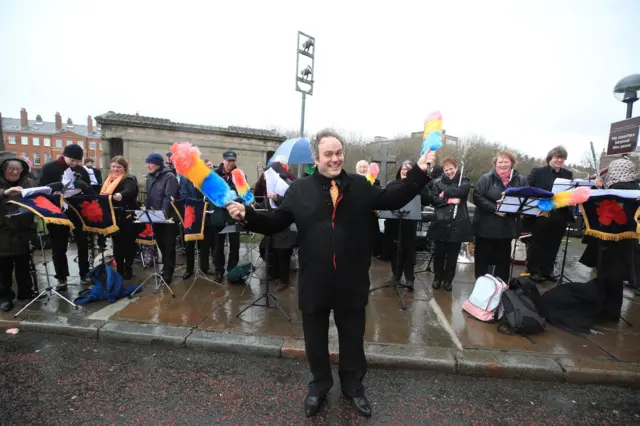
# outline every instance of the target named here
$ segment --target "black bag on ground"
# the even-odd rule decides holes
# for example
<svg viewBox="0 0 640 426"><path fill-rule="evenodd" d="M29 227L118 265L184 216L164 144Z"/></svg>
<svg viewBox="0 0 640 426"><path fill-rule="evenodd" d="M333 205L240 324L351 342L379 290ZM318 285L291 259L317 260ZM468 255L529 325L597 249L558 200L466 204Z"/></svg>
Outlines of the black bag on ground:
<svg viewBox="0 0 640 426"><path fill-rule="evenodd" d="M525 292L524 288L504 290L501 301L503 313L502 322L498 327L498 331L507 334L516 334L527 335L536 334L545 331L545 319L540 315L536 306L530 297ZM538 293L536 288L534 293Z"/></svg>

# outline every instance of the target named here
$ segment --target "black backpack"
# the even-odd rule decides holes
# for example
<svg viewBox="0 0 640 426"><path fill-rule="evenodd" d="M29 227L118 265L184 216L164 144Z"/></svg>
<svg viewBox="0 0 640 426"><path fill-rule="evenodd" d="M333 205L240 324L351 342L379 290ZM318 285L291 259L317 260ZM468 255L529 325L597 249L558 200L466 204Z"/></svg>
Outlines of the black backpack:
<svg viewBox="0 0 640 426"><path fill-rule="evenodd" d="M507 334L519 334L525 336L539 333L545 331L545 324L546 320L541 316L536 306L540 296L538 291L535 285L518 285L523 283L515 282L512 280L510 289L504 291L501 300L501 308L503 312L502 322L498 327L498 331Z"/></svg>

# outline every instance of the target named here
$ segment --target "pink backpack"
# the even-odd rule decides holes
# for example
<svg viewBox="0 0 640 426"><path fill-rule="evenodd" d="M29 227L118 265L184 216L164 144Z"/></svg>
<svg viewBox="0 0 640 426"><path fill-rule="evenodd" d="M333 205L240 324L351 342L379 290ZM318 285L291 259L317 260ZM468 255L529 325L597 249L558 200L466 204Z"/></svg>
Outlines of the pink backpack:
<svg viewBox="0 0 640 426"><path fill-rule="evenodd" d="M464 302L462 309L479 320L487 322L499 319L502 315L502 310L500 309L502 296L503 291L509 287L500 279L487 274L478 278L475 283L473 290L467 301Z"/></svg>

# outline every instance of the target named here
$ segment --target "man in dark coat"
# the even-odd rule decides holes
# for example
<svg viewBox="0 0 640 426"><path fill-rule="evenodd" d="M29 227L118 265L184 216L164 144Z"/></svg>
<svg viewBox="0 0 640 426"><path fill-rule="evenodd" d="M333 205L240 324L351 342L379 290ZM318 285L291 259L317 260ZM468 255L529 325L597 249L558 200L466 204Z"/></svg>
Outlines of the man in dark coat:
<svg viewBox="0 0 640 426"><path fill-rule="evenodd" d="M168 218L172 216L173 208L171 205L172 197L178 197L178 184L176 176L170 169L164 166L164 162L160 153L152 153L145 160L146 166L149 173L146 179L146 196L145 207L150 210L154 210L163 211ZM177 225L168 223L153 224L154 234L159 248L162 255L163 267L162 275L164 280L167 284L171 283L175 268L176 258L176 249Z"/></svg>
<svg viewBox="0 0 640 426"><path fill-rule="evenodd" d="M237 219L244 217L243 225L250 230L269 235L282 231L295 222L298 230L300 268L299 273L299 305L302 315L306 354L313 379L309 385L309 392L305 400L305 413L311 417L318 412L333 384L329 355L328 342L329 317L332 309L339 335L340 351L339 374L343 395L351 400L357 412L366 416L371 416L371 407L365 396L362 382L366 372L366 363L363 345L365 326L365 311L370 287L369 276L373 238L371 231L371 210L391 210L401 208L417 195L431 178L425 173L427 161L434 163L435 153L426 153L407 175L402 184L383 190L370 184L364 177L346 173L342 168L344 161L342 137L330 130L323 130L317 134L313 150L317 171L310 176L296 180L289 188L281 205L273 212L257 212L252 208L235 202L226 206L232 217Z"/></svg>
<svg viewBox="0 0 640 426"><path fill-rule="evenodd" d="M62 156L55 160L46 164L42 168L39 182L39 186L63 185L63 191L72 190L79 190L88 194L95 193L90 185L91 181L86 169L82 166L83 150L79 145L71 144L64 148ZM53 262L58 282L57 291L66 291L69 273L67 251L70 232L70 228L62 225L48 225L47 227L51 241ZM75 242L77 247L78 265L81 282L85 284L89 284L88 273L90 272L88 235L80 226L76 226L73 232Z"/></svg>
<svg viewBox="0 0 640 426"><path fill-rule="evenodd" d="M528 219L532 228L532 233L527 258L527 272L531 274L531 279L536 282L541 282L554 279L553 274L555 260L564 234L565 234L567 222L573 220L571 210L568 207L551 211L548 216L542 216ZM562 167L567 157L567 152L564 147L558 146L549 151L546 158L547 165L533 169L528 177L529 186L551 191L555 180L559 178L572 179L572 172Z"/></svg>
<svg viewBox="0 0 640 426"><path fill-rule="evenodd" d="M206 215L204 219L204 226L203 239L196 241L185 241L186 261L186 269L182 278L186 280L193 276L195 264L195 248L197 243L198 247L199 263L199 269L206 274L210 274L209 261L209 255L213 238L213 228L210 221ZM183 177L179 183L179 197L182 199L194 199L201 200L205 197L194 185L191 181Z"/></svg>
<svg viewBox="0 0 640 426"><path fill-rule="evenodd" d="M1 152L0 158L0 310L7 312L12 309L15 295L12 288L14 269L18 290L18 300L26 300L34 297L32 280L30 274L30 238L35 235L35 226L33 214L29 213L8 217L7 215L17 212L21 207L7 202L13 199L21 197L21 190L32 187L33 183L29 177L29 167L27 163L12 152Z"/></svg>

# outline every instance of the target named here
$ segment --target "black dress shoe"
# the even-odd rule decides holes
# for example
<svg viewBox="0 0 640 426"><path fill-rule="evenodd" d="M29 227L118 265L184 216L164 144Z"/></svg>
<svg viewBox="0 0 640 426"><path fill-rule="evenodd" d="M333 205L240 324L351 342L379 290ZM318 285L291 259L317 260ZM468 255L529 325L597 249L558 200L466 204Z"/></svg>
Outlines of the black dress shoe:
<svg viewBox="0 0 640 426"><path fill-rule="evenodd" d="M173 274L169 275L170 274L163 274L162 276L164 281L168 284L166 285L170 285L173 278Z"/></svg>
<svg viewBox="0 0 640 426"><path fill-rule="evenodd" d="M221 272L216 272L215 271L213 280L218 283L222 283L223 279L223 273Z"/></svg>
<svg viewBox="0 0 640 426"><path fill-rule="evenodd" d="M434 280L432 284L432 288L436 290L440 288L441 286L441 281L439 280Z"/></svg>
<svg viewBox="0 0 640 426"><path fill-rule="evenodd" d="M445 290L449 292L452 291L452 283L447 281L448 282L444 282L443 287Z"/></svg>
<svg viewBox="0 0 640 426"><path fill-rule="evenodd" d="M131 267L127 267L124 272L123 277L124 280L131 280L133 277L133 271Z"/></svg>
<svg viewBox="0 0 640 426"><path fill-rule="evenodd" d="M13 309L13 305L12 301L5 301L7 300L0 302L0 310L6 312L8 312L12 310Z"/></svg>
<svg viewBox="0 0 640 426"><path fill-rule="evenodd" d="M305 400L304 404L305 414L308 418L316 415L320 410L325 401L325 397L317 397L308 395Z"/></svg>
<svg viewBox="0 0 640 426"><path fill-rule="evenodd" d="M353 406L357 413L366 417L370 417L372 414L372 410L370 404L365 396L357 397L351 397L343 393L343 396L350 400L351 400Z"/></svg>
<svg viewBox="0 0 640 426"><path fill-rule="evenodd" d="M186 280L193 276L193 272L187 271L187 273L186 271L182 277L183 280Z"/></svg>

